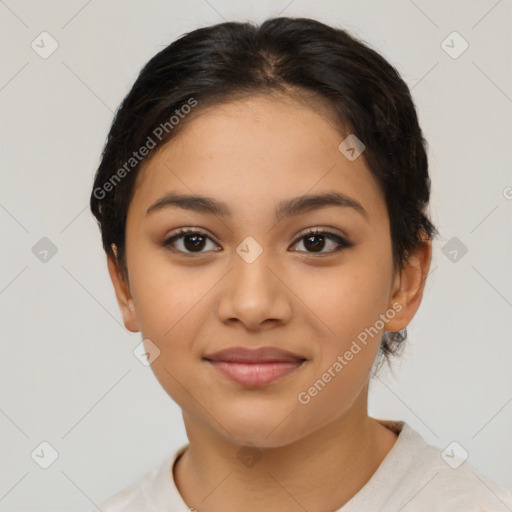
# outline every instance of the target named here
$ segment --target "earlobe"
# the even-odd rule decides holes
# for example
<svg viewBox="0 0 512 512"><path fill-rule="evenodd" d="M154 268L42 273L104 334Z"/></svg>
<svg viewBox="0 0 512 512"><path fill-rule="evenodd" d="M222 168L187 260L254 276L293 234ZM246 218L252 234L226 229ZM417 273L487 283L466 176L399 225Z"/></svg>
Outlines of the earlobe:
<svg viewBox="0 0 512 512"><path fill-rule="evenodd" d="M110 277L114 288L117 301L123 318L123 322L126 328L131 332L140 332L136 315L134 304L129 285L120 270L117 258L117 249L114 243L112 245L112 249L115 257L113 258L109 255L107 255L107 264Z"/></svg>
<svg viewBox="0 0 512 512"><path fill-rule="evenodd" d="M421 304L425 285L430 266L432 253L431 239L426 239L415 251L410 254L401 271L395 278L394 286L394 291L390 302L389 307L397 311L396 315L386 323L385 329L391 332L395 332L407 327Z"/></svg>

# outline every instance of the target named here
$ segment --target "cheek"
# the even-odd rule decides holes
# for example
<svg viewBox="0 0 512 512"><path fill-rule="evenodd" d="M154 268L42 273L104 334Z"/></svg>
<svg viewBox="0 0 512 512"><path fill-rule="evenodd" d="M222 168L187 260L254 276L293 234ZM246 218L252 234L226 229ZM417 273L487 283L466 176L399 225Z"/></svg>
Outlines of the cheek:
<svg viewBox="0 0 512 512"><path fill-rule="evenodd" d="M374 258L366 258L354 258L346 264L330 271L308 276L307 272L303 273L297 286L298 295L304 298L304 302L321 322L327 339L332 338L346 341L368 327L374 325L380 314L384 313L387 306L390 287L390 276L386 268L376 262Z"/></svg>
<svg viewBox="0 0 512 512"><path fill-rule="evenodd" d="M154 266L133 276L133 293L136 298L137 317L142 337L151 340L159 349L159 356L151 363L151 369L162 387L181 407L187 408L190 401L190 394L184 389L189 388L191 374L199 362L200 346L196 340L201 338L199 332L212 307L205 293L215 284L209 279L195 279L183 272L171 271L167 268L163 272ZM202 388L194 389L194 398L202 401Z"/></svg>
<svg viewBox="0 0 512 512"><path fill-rule="evenodd" d="M315 430L342 416L361 395L369 379L369 374L373 361L372 357L368 357L370 350L365 356L357 355L340 370L337 366L338 372L332 361L323 367L321 371L317 373L317 378L309 383L308 387L301 389L296 398L297 403L294 420L306 430Z"/></svg>
<svg viewBox="0 0 512 512"><path fill-rule="evenodd" d="M178 342L184 337L183 329L193 329L198 324L197 317L200 305L208 291L219 278L211 273L206 274L200 267L180 267L170 264L164 254L151 248L147 250L141 246L139 250L134 250L130 262L130 277L131 289L137 314L137 318L142 335L151 339L153 337L162 344Z"/></svg>

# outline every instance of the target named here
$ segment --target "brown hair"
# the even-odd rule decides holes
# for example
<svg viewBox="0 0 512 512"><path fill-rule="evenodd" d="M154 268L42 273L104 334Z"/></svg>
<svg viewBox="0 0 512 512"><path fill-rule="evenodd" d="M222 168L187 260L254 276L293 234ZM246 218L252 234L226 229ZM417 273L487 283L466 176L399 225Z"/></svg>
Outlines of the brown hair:
<svg viewBox="0 0 512 512"><path fill-rule="evenodd" d="M289 94L294 91L310 94L329 106L332 116L359 138L365 144L364 159L383 190L390 221L394 268L402 269L409 253L437 232L426 213L430 192L426 146L409 89L395 68L378 53L342 29L331 27L313 19L280 17L268 19L263 24L228 22L198 29L184 35L159 52L144 66L130 91L116 112L96 175L90 201L90 207L100 226L104 250L113 257L112 244L116 244L118 263L127 277L125 254L125 228L127 214L143 152L146 160L166 142L175 136L187 121L187 113L205 106L229 101L241 96L278 92ZM383 334L380 352L386 358L397 351L405 337L403 332Z"/></svg>

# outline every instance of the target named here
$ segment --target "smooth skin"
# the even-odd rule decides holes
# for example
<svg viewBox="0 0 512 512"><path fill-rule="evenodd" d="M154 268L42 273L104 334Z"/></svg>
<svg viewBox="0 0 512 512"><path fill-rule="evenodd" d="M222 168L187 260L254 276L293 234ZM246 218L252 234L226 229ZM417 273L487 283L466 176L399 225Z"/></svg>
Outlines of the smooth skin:
<svg viewBox="0 0 512 512"><path fill-rule="evenodd" d="M341 507L365 485L396 442L396 434L366 414L369 378L380 342L382 330L306 405L299 403L298 394L308 390L366 328L374 325L379 317L399 302L402 309L382 328L393 332L407 327L419 307L431 259L431 243L428 239L411 255L401 273L393 265L389 220L383 194L362 156L351 162L337 148L347 134L341 134L322 107L286 96L260 95L197 110L179 133L142 167L128 212L126 230L127 280L114 259L108 257L108 267L126 328L157 345L161 353L151 366L160 384L181 408L190 445L174 467L174 478L185 503L199 511L333 511ZM202 358L207 354L233 346L255 347L274 346L299 354L307 361L296 371L261 388L247 388L224 377ZM274 210L283 199L333 192L345 194L362 204L366 215L350 207L328 206L275 221ZM231 217L170 206L147 213L149 207L169 193L205 195L228 204ZM308 228L323 229L348 239L353 245L335 252L338 243L327 238L313 239L319 251L306 241ZM200 249L185 237L165 246L165 242L181 228L194 228L206 236ZM235 250L250 235L264 251L250 264ZM250 468L237 455L243 445L262 458Z"/></svg>

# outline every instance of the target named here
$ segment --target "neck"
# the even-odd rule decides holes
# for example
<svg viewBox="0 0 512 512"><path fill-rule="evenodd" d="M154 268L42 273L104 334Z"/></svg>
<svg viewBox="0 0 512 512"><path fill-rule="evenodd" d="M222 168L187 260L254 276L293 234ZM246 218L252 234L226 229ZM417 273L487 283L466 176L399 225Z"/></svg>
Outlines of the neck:
<svg viewBox="0 0 512 512"><path fill-rule="evenodd" d="M243 510L249 512L253 511L336 510L350 500L369 480L396 441L396 435L367 414L366 399L353 405L350 410L331 423L303 438L290 444L274 448L243 447L196 423L184 414L190 446L174 466L174 478L178 489L187 504L199 512L220 510L227 512Z"/></svg>

